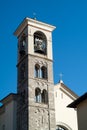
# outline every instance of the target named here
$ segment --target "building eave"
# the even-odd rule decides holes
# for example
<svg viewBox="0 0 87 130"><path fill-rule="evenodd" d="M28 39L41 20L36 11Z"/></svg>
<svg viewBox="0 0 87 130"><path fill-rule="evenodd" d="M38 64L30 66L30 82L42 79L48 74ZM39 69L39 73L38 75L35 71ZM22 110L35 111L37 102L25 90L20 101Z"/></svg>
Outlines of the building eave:
<svg viewBox="0 0 87 130"><path fill-rule="evenodd" d="M76 107L82 102L87 99L87 92L78 98L73 102L66 107L74 108L78 108Z"/></svg>
<svg viewBox="0 0 87 130"><path fill-rule="evenodd" d="M69 88L64 84L62 82L61 84L63 87L64 88L70 93L77 99L79 96Z"/></svg>
<svg viewBox="0 0 87 130"><path fill-rule="evenodd" d="M5 106L3 104L0 108L0 115L5 112Z"/></svg>
<svg viewBox="0 0 87 130"><path fill-rule="evenodd" d="M0 100L0 102L4 105L12 101L12 100L16 100L17 98L17 94L13 93L11 93L5 97L4 98Z"/></svg>
<svg viewBox="0 0 87 130"><path fill-rule="evenodd" d="M62 86L61 90L65 90L71 94L75 99L74 100L78 98L79 96L68 87L64 84L64 83L60 82L59 83L54 86L56 86L60 84L61 88ZM69 95L68 94L68 96L69 96ZM71 96L70 95L70 97L71 97Z"/></svg>

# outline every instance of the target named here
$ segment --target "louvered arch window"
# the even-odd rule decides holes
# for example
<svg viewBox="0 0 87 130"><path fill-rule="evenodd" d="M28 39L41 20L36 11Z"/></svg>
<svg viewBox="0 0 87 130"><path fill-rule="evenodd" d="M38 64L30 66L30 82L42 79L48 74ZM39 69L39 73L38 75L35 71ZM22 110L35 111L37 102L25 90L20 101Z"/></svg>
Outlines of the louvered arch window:
<svg viewBox="0 0 87 130"><path fill-rule="evenodd" d="M36 78L40 78L40 67L37 63L35 66L35 76Z"/></svg>
<svg viewBox="0 0 87 130"><path fill-rule="evenodd" d="M41 78L46 79L47 79L47 67L43 66L41 68Z"/></svg>
<svg viewBox="0 0 87 130"><path fill-rule="evenodd" d="M48 102L48 94L47 90L43 89L42 94L42 103L43 103L47 104Z"/></svg>
<svg viewBox="0 0 87 130"><path fill-rule="evenodd" d="M41 92L40 88L36 88L35 91L35 101L39 103L41 102Z"/></svg>

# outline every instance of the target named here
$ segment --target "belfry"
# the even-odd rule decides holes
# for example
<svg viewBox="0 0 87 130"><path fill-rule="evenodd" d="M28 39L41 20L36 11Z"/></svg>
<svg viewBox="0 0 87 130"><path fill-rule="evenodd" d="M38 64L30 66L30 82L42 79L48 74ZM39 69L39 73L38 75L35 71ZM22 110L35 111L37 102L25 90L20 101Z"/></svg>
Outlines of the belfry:
<svg viewBox="0 0 87 130"><path fill-rule="evenodd" d="M17 90L18 94L17 109L17 130L55 130L55 118L54 99L54 91L53 72L53 67L52 48L52 32L55 28L55 27L50 25L33 19L27 18L26 17L20 25L19 25L14 34L17 36L18 40L18 56L17 71L18 77Z"/></svg>

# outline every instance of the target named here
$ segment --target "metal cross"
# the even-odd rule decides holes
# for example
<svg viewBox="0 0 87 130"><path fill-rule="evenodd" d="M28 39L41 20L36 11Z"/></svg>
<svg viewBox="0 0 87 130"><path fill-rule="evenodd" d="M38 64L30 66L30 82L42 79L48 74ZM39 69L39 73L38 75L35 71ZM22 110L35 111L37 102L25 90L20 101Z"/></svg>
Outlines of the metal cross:
<svg viewBox="0 0 87 130"><path fill-rule="evenodd" d="M35 20L36 20L36 13L34 11L33 15Z"/></svg>
<svg viewBox="0 0 87 130"><path fill-rule="evenodd" d="M62 80L63 74L61 73L59 74L60 80Z"/></svg>

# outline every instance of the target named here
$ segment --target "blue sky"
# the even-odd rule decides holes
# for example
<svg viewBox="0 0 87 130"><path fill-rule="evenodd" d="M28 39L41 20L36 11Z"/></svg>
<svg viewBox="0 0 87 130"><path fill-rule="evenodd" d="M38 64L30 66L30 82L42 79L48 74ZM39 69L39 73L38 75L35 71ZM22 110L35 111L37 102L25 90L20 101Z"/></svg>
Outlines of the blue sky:
<svg viewBox="0 0 87 130"><path fill-rule="evenodd" d="M59 79L59 74L63 72L63 80L65 84L66 85L76 93L81 96L85 91L86 93L87 83L87 1L85 0L43 0L20 0L22 1L14 0L16 1L8 0L9 1L4 0L0 2L0 99L2 98L11 92L16 92L17 82L16 63L17 65L17 40L13 33L21 21L26 17L34 18L33 17L33 13L36 13L37 20L56 26L56 30L53 33L53 46L54 68L54 80L55 84L58 83Z"/></svg>

